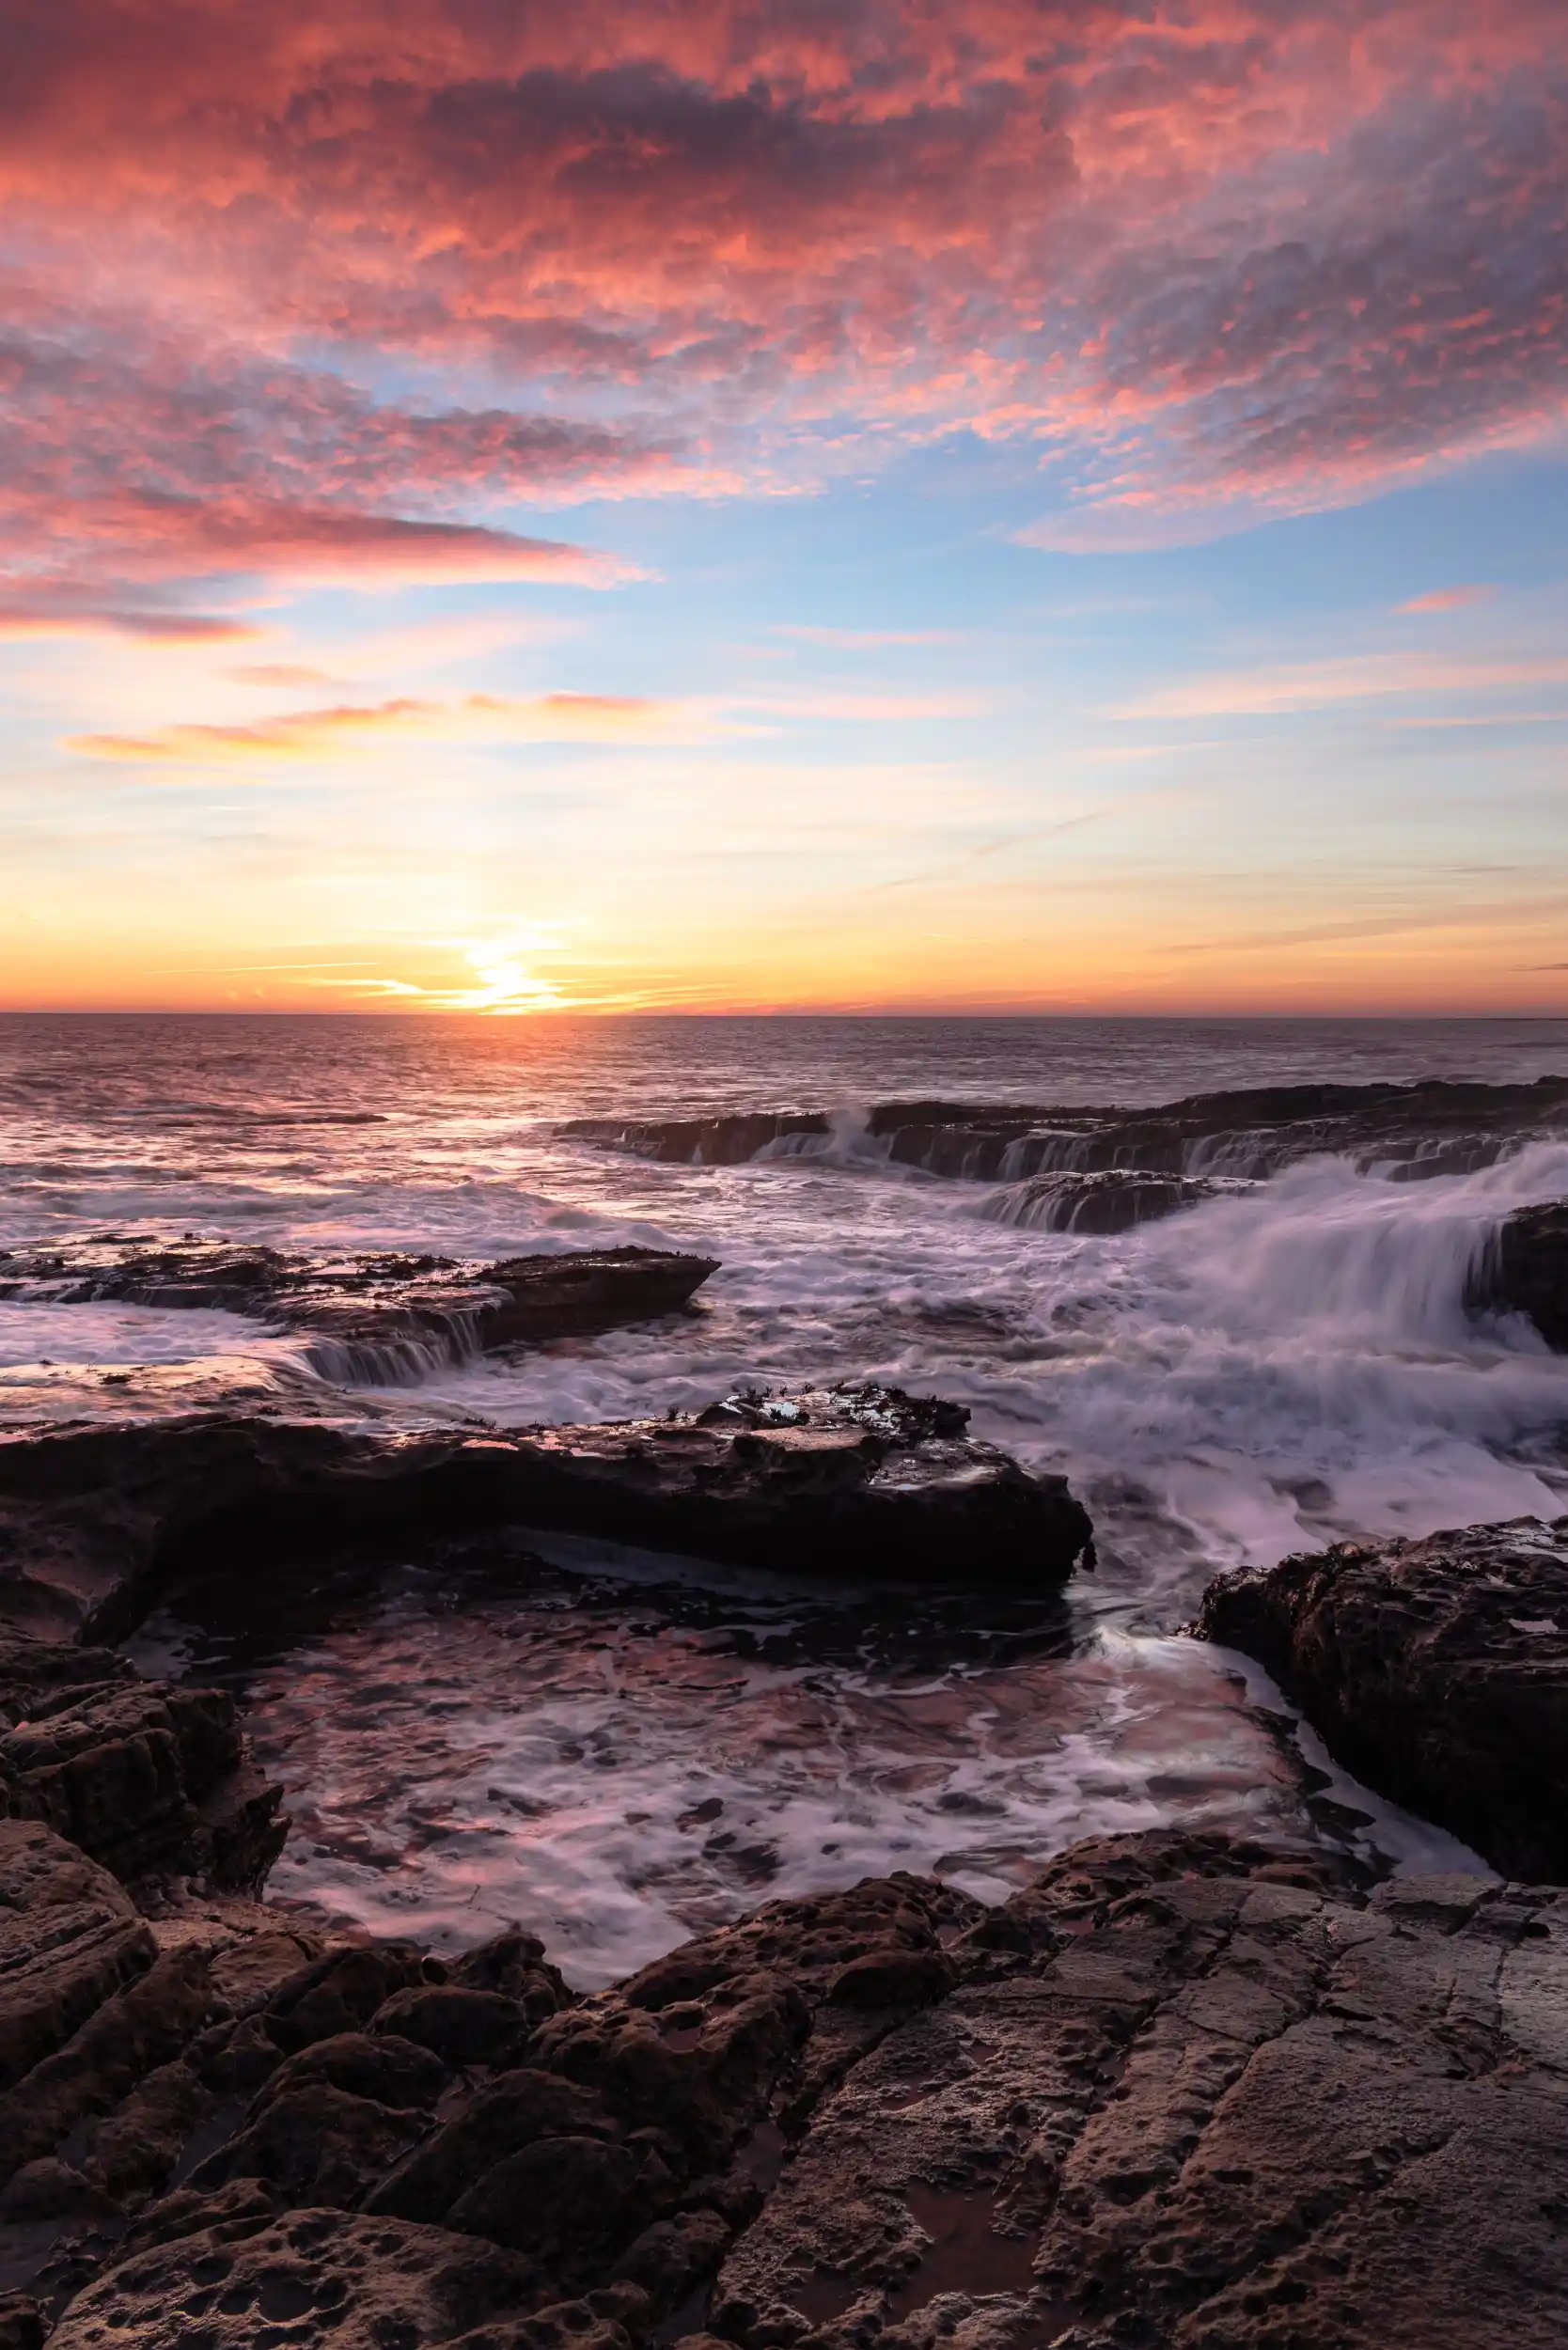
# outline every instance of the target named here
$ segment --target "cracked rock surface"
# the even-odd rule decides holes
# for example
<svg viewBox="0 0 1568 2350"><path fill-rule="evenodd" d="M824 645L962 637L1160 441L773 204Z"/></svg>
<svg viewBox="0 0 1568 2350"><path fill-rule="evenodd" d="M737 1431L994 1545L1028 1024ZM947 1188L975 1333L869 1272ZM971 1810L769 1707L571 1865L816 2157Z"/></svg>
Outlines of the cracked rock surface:
<svg viewBox="0 0 1568 2350"><path fill-rule="evenodd" d="M330 1948L284 1966L259 1926L250 1977L237 1960L183 2044L53 2162L36 2159L6 2210L55 2211L53 2241L10 2315L68 2350L103 2343L364 2350L637 2350L684 2341L691 2350L934 2350L947 2342L973 2350L1466 2350L1497 2340L1543 2350L1568 2327L1568 1893L1457 1878L1398 1879L1364 1895L1297 1854L1167 1831L1081 1843L996 1910L929 1879L898 1876L814 1900L776 1904L689 1943L613 1990L577 1999L520 1933L445 1967L406 1943ZM152 1931L102 1874L36 1828L16 1899L94 1916L80 1932L143 1937L128 1963L150 1982ZM210 2099L193 2165L170 2117L180 2071Z"/></svg>
<svg viewBox="0 0 1568 2350"><path fill-rule="evenodd" d="M1202 1637L1255 1656L1302 1708L1338 1758L1364 1781L1454 1832L1506 1876L1568 1882L1568 1517L1547 1525L1527 1518L1435 1534L1427 1539L1347 1543L1218 1580L1206 1590L1196 1628Z"/></svg>

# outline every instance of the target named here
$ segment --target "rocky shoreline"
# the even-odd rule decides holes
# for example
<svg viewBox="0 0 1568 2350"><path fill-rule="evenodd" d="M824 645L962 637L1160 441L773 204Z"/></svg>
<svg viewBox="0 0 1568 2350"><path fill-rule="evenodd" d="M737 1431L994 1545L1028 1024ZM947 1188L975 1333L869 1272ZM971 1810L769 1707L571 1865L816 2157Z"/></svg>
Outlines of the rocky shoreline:
<svg viewBox="0 0 1568 2350"><path fill-rule="evenodd" d="M1568 1892L1474 1878L1403 1878L1369 1890L1320 1856L1168 1830L1079 1844L996 1909L933 1879L899 1875L817 1899L778 1903L684 1946L609 1992L578 1998L521 1930L453 1959L322 1932L257 1898L287 1827L226 1695L142 1680L115 1651L11 1635L0 1659L0 2345L441 2344L475 2350L745 2350L1155 2345L1467 2344L1501 2322L1526 2345L1559 2340L1568 2310L1568 2217L1559 2186L1568 2142ZM1508 1608L1560 1573L1559 1530L1516 1527L1300 1561L1210 1592L1202 1630L1262 1653L1246 1624L1301 1592L1354 1615L1379 1572L1410 1588L1409 1622L1430 1623L1433 1576L1509 1590Z"/></svg>
<svg viewBox="0 0 1568 2350"><path fill-rule="evenodd" d="M611 1991L578 1998L522 1932L443 1963L411 1944L349 1944L232 1899L142 1900L40 1823L0 1822L1 2274L0 2341L8 2345L460 2344L466 2350L640 2350L669 2343L927 2350L941 2342L1111 2350L1113 2345L1480 2344L1502 2326L1527 2347L1560 2340L1568 2295L1560 2181L1567 2149L1568 1895L1468 1879L1402 1879L1365 1894L1309 1859L1215 1838L1157 1832L1079 1844L999 1908L986 1909L935 1880L896 1875L819 1899L777 1904L686 1945Z"/></svg>
<svg viewBox="0 0 1568 2350"><path fill-rule="evenodd" d="M1568 1520L1336 1549L1212 1587L1196 1630L1261 1660L1352 1769L1476 1844L1499 1873L1384 1882L1309 1849L1168 1829L1080 1842L997 1907L913 1874L765 1907L692 1940L610 1990L579 1996L521 1926L455 1957L337 1932L262 1899L289 1824L227 1693L143 1678L114 1647L181 1574L281 1573L311 1557L470 1528L548 1525L812 1574L1059 1586L1093 1562L1090 1522L1062 1479L1032 1478L941 1402L867 1386L724 1398L696 1416L604 1427L394 1436L321 1420L217 1414L0 1435L0 2350L1303 2350L1558 2342L1568 2325L1568 1849L1561 1829L1568 1686Z"/></svg>
<svg viewBox="0 0 1568 2350"><path fill-rule="evenodd" d="M1412 1084L1305 1085L1200 1094L1149 1109L922 1102L879 1103L858 1119L808 1110L638 1120L582 1119L562 1122L562 1138L669 1164L712 1167L849 1156L988 1189L980 1214L997 1223L1076 1236L1110 1236L1249 1190L1292 1167L1331 1154L1365 1173L1404 1183L1476 1173L1529 1145L1568 1137L1568 1079L1543 1078L1532 1084L1498 1086L1430 1080ZM1462 1303L1470 1314L1523 1316L1553 1350L1568 1350L1568 1203L1556 1200L1516 1209L1477 1245Z"/></svg>

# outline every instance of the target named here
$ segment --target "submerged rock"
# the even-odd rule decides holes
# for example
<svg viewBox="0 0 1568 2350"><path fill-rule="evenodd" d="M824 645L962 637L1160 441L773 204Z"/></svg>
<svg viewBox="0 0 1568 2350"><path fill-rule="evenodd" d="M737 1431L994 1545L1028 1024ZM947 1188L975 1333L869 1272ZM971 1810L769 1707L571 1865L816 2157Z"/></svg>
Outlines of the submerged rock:
<svg viewBox="0 0 1568 2350"><path fill-rule="evenodd" d="M1410 1540L1347 1543L1219 1580L1206 1590L1196 1628L1201 1636L1255 1656L1307 1715L1340 1761L1367 1783L1454 1832L1503 1873L1539 1882L1568 1882L1568 1517L1550 1525L1529 1518Z"/></svg>
<svg viewBox="0 0 1568 2350"><path fill-rule="evenodd" d="M1495 2337L1544 2350L1568 2327L1568 2243L1560 2182L1568 2154L1568 1896L1453 1878L1403 1879L1365 1897L1301 1856L1207 1836L1160 1832L1082 1843L991 1911L934 1880L898 1875L815 1900L777 1903L534 2025L519 2066L453 2073L388 2029L424 1961L406 1944L326 1957L244 2018L199 2032L185 2065L207 2076L241 2034L274 2046L273 2070L226 2147L159 2201L122 2195L118 2217L79 2212L31 2288L57 2321L58 2350L284 2339L310 2350L459 2342L477 2350L620 2350L683 2338L743 2350L1047 2343L1070 2350L1463 2350ZM284 2055L270 2036L291 2015L296 2037L335 1968L359 2027ZM82 2159L100 2180L106 2121Z"/></svg>
<svg viewBox="0 0 1568 2350"><path fill-rule="evenodd" d="M605 1331L681 1310L717 1267L712 1259L635 1247L520 1257L494 1262L463 1261L428 1254L362 1253L343 1261L311 1260L257 1245L107 1234L94 1241L44 1242L0 1254L0 1298L37 1298L55 1304L118 1302L154 1308L224 1309L306 1338L306 1358L324 1376L374 1384L417 1375L439 1360L457 1360L496 1348Z"/></svg>
<svg viewBox="0 0 1568 2350"><path fill-rule="evenodd" d="M267 1562L272 1574L333 1547L400 1544L458 1532L515 1526L582 1531L666 1551L851 1579L976 1579L1047 1591L1060 1585L1091 1543L1091 1523L1062 1477L1031 1475L1000 1449L966 1435L964 1409L879 1387L840 1388L772 1401L736 1397L692 1418L525 1431L392 1435L319 1422L205 1416L147 1423L31 1430L0 1434L0 1611L39 1633L117 1637L142 1614L154 1589L173 1578Z"/></svg>

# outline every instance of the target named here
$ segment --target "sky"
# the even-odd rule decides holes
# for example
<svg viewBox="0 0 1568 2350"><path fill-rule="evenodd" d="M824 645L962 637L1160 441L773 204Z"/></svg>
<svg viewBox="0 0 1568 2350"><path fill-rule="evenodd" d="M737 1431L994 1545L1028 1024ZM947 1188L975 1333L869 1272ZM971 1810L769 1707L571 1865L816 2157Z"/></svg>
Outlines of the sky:
<svg viewBox="0 0 1568 2350"><path fill-rule="evenodd" d="M0 1008L1234 1012L1568 1012L1568 18L1560 0L7 0L0 24Z"/></svg>

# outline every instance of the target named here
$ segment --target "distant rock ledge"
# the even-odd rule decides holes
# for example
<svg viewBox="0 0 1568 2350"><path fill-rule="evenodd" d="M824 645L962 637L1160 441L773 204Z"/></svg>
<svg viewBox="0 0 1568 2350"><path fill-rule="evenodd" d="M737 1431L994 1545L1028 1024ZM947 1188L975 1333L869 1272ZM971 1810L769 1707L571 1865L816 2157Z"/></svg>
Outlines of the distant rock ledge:
<svg viewBox="0 0 1568 2350"><path fill-rule="evenodd" d="M1405 1180L1466 1172L1490 1165L1525 1141L1568 1134L1568 1078L1552 1075L1525 1086L1427 1080L1410 1084L1313 1084L1234 1089L1189 1096L1154 1107L985 1104L926 1100L877 1104L858 1121L815 1110L763 1111L651 1120L572 1120L557 1127L562 1136L670 1163L727 1167L761 1159L818 1158L844 1149L949 1179L1000 1184L1059 1172L1262 1180L1309 1156L1331 1153Z"/></svg>

